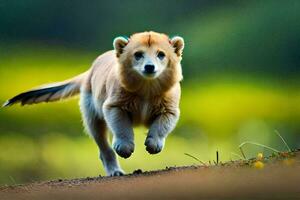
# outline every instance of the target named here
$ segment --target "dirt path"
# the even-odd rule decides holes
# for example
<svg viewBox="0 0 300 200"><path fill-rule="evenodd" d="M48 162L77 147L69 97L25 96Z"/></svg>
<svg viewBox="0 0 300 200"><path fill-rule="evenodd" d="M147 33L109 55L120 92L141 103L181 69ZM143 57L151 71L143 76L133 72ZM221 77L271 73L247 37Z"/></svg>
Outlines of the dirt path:
<svg viewBox="0 0 300 200"><path fill-rule="evenodd" d="M292 157L285 155L274 158L263 160L264 166L258 165L254 167L255 160L224 163L217 166L195 166L176 168L170 168L165 170L142 173L138 173L121 177L100 177L69 180L60 180L30 184L18 186L2 187L0 190L0 199L70 199L74 200L81 199L184 199L300 199L300 152L296 151Z"/></svg>

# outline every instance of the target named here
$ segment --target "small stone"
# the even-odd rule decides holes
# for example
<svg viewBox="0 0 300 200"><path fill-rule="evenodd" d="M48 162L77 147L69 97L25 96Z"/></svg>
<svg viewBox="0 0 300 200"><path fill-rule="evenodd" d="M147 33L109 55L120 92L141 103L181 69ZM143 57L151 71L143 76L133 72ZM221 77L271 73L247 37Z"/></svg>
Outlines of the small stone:
<svg viewBox="0 0 300 200"><path fill-rule="evenodd" d="M138 170L134 170L133 173L134 174L140 174L144 172L140 169L136 169Z"/></svg>

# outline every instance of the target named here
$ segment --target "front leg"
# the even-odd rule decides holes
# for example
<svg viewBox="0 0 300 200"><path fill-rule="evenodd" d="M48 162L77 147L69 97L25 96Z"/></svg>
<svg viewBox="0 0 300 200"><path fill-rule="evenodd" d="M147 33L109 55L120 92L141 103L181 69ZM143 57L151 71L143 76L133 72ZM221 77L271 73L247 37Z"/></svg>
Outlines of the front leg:
<svg viewBox="0 0 300 200"><path fill-rule="evenodd" d="M145 142L146 149L150 154L154 154L158 153L162 150L164 146L165 140L168 134L174 129L179 118L179 109L176 109L176 110L163 113L156 118L151 125Z"/></svg>
<svg viewBox="0 0 300 200"><path fill-rule="evenodd" d="M107 124L113 135L113 147L119 156L126 158L130 157L134 150L134 138L132 124L127 112L123 110L118 107L112 107L105 105L104 104L103 111L105 120Z"/></svg>

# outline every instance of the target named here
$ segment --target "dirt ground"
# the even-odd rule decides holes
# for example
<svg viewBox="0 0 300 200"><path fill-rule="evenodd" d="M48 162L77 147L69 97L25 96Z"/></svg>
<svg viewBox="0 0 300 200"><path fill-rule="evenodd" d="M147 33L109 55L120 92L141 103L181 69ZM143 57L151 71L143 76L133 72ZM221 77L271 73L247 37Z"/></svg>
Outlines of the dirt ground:
<svg viewBox="0 0 300 200"><path fill-rule="evenodd" d="M300 199L300 152L297 151L292 154L284 154L277 156L264 159L259 162L255 159L244 161L240 161L221 163L214 165L191 166L187 167L167 168L164 170L149 172L141 172L139 169L132 174L120 177L99 177L68 180L59 180L15 186L6 186L0 188L0 200L13 199L50 199L65 200L70 199L74 200L85 199L176 199L289 199Z"/></svg>

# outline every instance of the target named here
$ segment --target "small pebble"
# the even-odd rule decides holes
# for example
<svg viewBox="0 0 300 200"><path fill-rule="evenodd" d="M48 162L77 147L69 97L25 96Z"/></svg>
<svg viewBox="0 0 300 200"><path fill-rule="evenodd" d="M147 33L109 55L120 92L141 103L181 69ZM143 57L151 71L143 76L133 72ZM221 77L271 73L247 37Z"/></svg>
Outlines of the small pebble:
<svg viewBox="0 0 300 200"><path fill-rule="evenodd" d="M144 172L140 169L136 169L138 170L134 170L133 173L134 174L140 174Z"/></svg>

